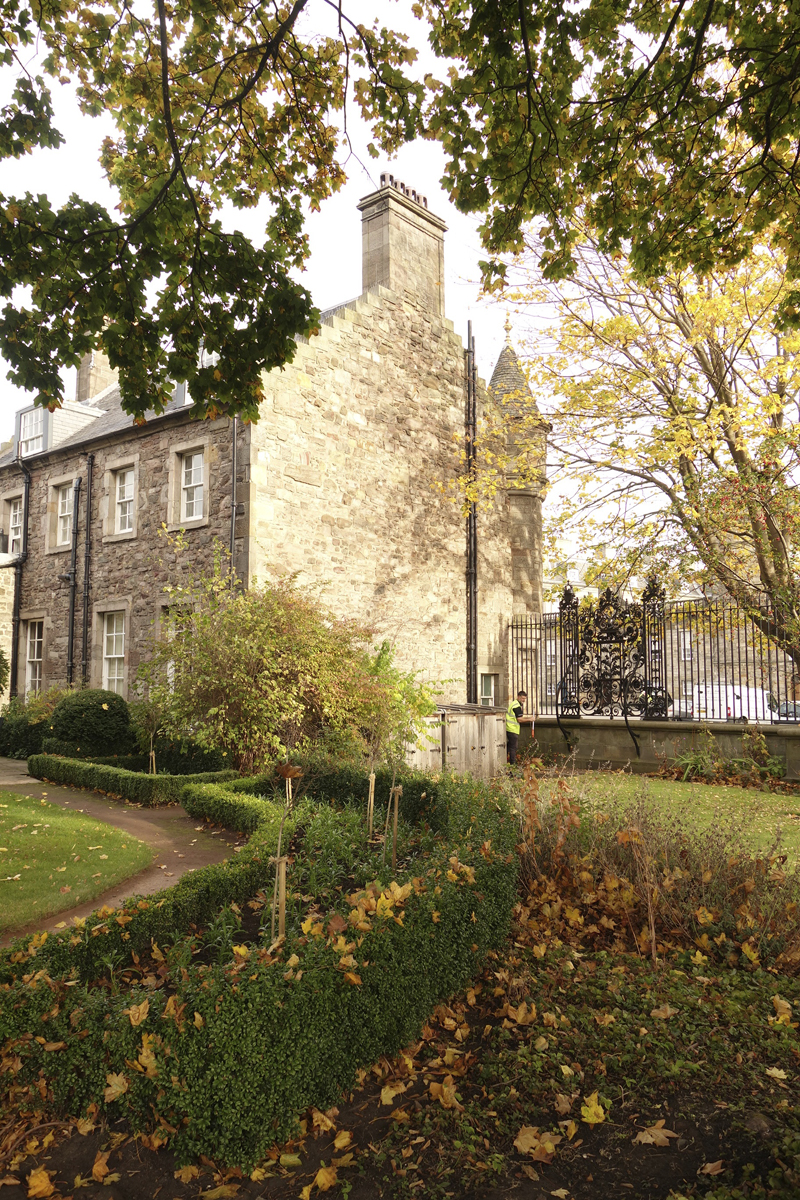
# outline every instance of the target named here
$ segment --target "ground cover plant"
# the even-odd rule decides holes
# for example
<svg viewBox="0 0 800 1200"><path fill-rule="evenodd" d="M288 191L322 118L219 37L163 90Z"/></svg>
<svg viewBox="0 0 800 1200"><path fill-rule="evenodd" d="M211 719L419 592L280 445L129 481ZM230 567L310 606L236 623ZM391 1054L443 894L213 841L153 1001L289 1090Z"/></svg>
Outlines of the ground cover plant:
<svg viewBox="0 0 800 1200"><path fill-rule="evenodd" d="M0 798L0 931L7 931L89 900L150 865L154 851L139 840L102 822L75 812L66 811L48 801L3 792Z"/></svg>
<svg viewBox="0 0 800 1200"><path fill-rule="evenodd" d="M394 1053L415 1035L434 1005L465 984L506 932L516 892L516 823L503 799L475 781L429 780L425 791L416 777L411 803L400 824L396 864L383 842L366 839L363 792L334 808L329 798L308 794L288 813L272 799L253 794L266 783L255 780L186 787L183 802L188 811L252 833L236 861L196 872L165 893L102 912L60 934L23 939L0 956L0 1043L3 1047L5 1103L18 1111L41 1106L52 1116L108 1113L111 1119L124 1118L146 1137L169 1142L182 1160L217 1153L228 1165L252 1167L276 1139L295 1132L297 1115L309 1104L328 1108L380 1053ZM275 938L263 912L270 900L278 843L289 858L290 907L285 938ZM424 790L427 806L417 810Z"/></svg>
<svg viewBox="0 0 800 1200"><path fill-rule="evenodd" d="M36 1116L9 1125L7 1140L19 1139L6 1167L20 1182L19 1192L9 1185L9 1200L24 1196L39 1170L56 1195L72 1193L76 1175L87 1198L117 1196L109 1176L119 1175L125 1197L216 1195L316 1199L318 1193L351 1200L461 1197L586 1200L607 1195L727 1200L793 1200L800 1187L800 986L793 959L735 953L704 949L685 934L657 947L655 958L639 937L646 906L633 847L651 846L656 831L638 830L645 842L630 841L634 819L660 821L659 806L627 810L628 824L580 808L565 786L543 801L530 777L521 793L523 871L510 939L491 952L470 983L436 1007L398 1056L377 1056L333 1108L309 1107L291 1143L275 1143L251 1172L230 1168L213 1154L182 1168L165 1144L170 1134L136 1136L128 1125L105 1125L99 1111L65 1129L61 1145L42 1147L47 1131L26 1133ZM697 860L727 871L707 912L728 902L735 914L758 891L739 888L740 868L756 872L757 855L730 840L709 844L694 830ZM763 894L792 884L766 875ZM357 870L358 847L342 870ZM682 846L664 841L678 857ZM714 932L719 920L699 926Z"/></svg>

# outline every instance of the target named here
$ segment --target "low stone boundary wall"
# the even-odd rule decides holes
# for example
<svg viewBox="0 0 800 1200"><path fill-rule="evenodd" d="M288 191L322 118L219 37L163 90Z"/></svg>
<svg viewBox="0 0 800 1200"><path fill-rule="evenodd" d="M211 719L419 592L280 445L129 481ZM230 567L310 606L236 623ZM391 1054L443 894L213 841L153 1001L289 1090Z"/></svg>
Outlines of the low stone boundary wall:
<svg viewBox="0 0 800 1200"><path fill-rule="evenodd" d="M743 726L731 723L654 721L631 721L630 725L639 742L640 754L639 758L624 721L595 718L572 720L562 718L562 725L567 731L576 754L576 766L583 768L598 768L608 765L616 769L628 767L635 773L648 773L657 771L664 759L670 760L694 744L702 728L711 730L725 756L737 757L742 755L742 733L748 729L758 728L764 733L770 753L783 759L787 767L786 780L800 780L800 726L790 725ZM542 751L558 754L568 753L568 747L554 717L538 717L535 723L535 736ZM523 726L520 742L521 751L530 741L530 729Z"/></svg>

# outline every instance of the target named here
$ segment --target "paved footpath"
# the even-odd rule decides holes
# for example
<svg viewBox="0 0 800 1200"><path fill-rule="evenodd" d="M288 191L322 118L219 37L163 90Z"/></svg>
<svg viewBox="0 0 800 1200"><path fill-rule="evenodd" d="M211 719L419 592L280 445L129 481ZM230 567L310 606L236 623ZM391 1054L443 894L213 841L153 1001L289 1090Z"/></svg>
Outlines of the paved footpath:
<svg viewBox="0 0 800 1200"><path fill-rule="evenodd" d="M0 790L48 800L52 803L105 822L125 831L153 848L155 856L153 865L111 888L91 901L36 921L22 929L0 936L0 946L23 933L54 928L56 924L86 915L105 904L117 907L130 895L148 895L174 883L187 872L212 863L220 862L230 856L234 847L243 845L246 839L224 829L199 824L178 806L162 808L142 808L108 798L101 793L49 784L28 776L27 762L0 757Z"/></svg>

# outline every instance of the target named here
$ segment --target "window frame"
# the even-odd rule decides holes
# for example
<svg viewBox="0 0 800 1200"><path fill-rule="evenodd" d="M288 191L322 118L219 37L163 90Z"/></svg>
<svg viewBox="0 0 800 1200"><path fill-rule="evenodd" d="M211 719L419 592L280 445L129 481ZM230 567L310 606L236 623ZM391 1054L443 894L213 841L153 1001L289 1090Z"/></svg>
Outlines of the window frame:
<svg viewBox="0 0 800 1200"><path fill-rule="evenodd" d="M136 473L132 466L119 468L114 473L114 533L118 535L130 535L134 533L136 489ZM120 498L120 486L123 479L129 477L130 482L130 495ZM125 515L130 523L122 528L122 505L130 506Z"/></svg>
<svg viewBox="0 0 800 1200"><path fill-rule="evenodd" d="M43 688L44 638L45 622L43 617L34 617L26 621L25 640L25 671L24 694L25 700L30 695L40 694ZM39 658L31 658L31 632L38 628L40 633L35 640L38 646ZM38 664L36 686L31 686L31 663Z"/></svg>
<svg viewBox="0 0 800 1200"><path fill-rule="evenodd" d="M55 486L55 545L57 549L62 550L71 546L73 527L74 481L70 483L63 483ZM66 536L63 540L61 536L62 524L66 520ZM61 506L63 498L66 498L66 507L64 513Z"/></svg>
<svg viewBox="0 0 800 1200"><path fill-rule="evenodd" d="M102 615L102 640L101 647L102 669L102 688L124 696L126 689L126 669L128 626L128 614L125 608L107 609ZM121 653L108 654L109 637L115 638L114 649L117 650L116 639L121 637ZM109 631L109 621L113 618L122 618L122 630L116 629ZM115 669L113 680L108 667L112 662L119 665ZM119 684L118 687L111 684Z"/></svg>
<svg viewBox="0 0 800 1200"><path fill-rule="evenodd" d="M37 406L19 412L19 420L17 446L20 457L29 457L42 452L47 448L47 439L48 423L45 418L45 410ZM25 436L24 428L27 417L33 420L34 426L32 431L33 436ZM38 441L39 445L32 448L25 447L25 442Z"/></svg>
<svg viewBox="0 0 800 1200"><path fill-rule="evenodd" d="M139 453L129 454L124 457L118 457L106 462L104 470L103 487L100 499L99 516L102 526L102 540L104 544L135 539L138 535L140 490ZM128 530L118 530L118 481L121 474L128 471L133 471L133 491L131 513L132 528Z"/></svg>
<svg viewBox="0 0 800 1200"><path fill-rule="evenodd" d="M167 527L169 531L188 530L208 525L210 510L210 437L171 446L169 476L169 505ZM202 478L187 486L194 487L202 487L202 515L189 517L185 516L184 488L185 472L184 465L187 458L193 455L202 456Z"/></svg>

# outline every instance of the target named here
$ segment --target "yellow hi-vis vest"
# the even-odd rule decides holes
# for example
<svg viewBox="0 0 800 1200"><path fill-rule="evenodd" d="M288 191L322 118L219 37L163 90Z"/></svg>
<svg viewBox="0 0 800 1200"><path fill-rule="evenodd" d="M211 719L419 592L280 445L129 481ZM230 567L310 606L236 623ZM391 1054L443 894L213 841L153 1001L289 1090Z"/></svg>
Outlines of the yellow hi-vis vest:
<svg viewBox="0 0 800 1200"><path fill-rule="evenodd" d="M506 713L506 731L515 734L520 734L520 725L513 706L517 701L511 700Z"/></svg>

